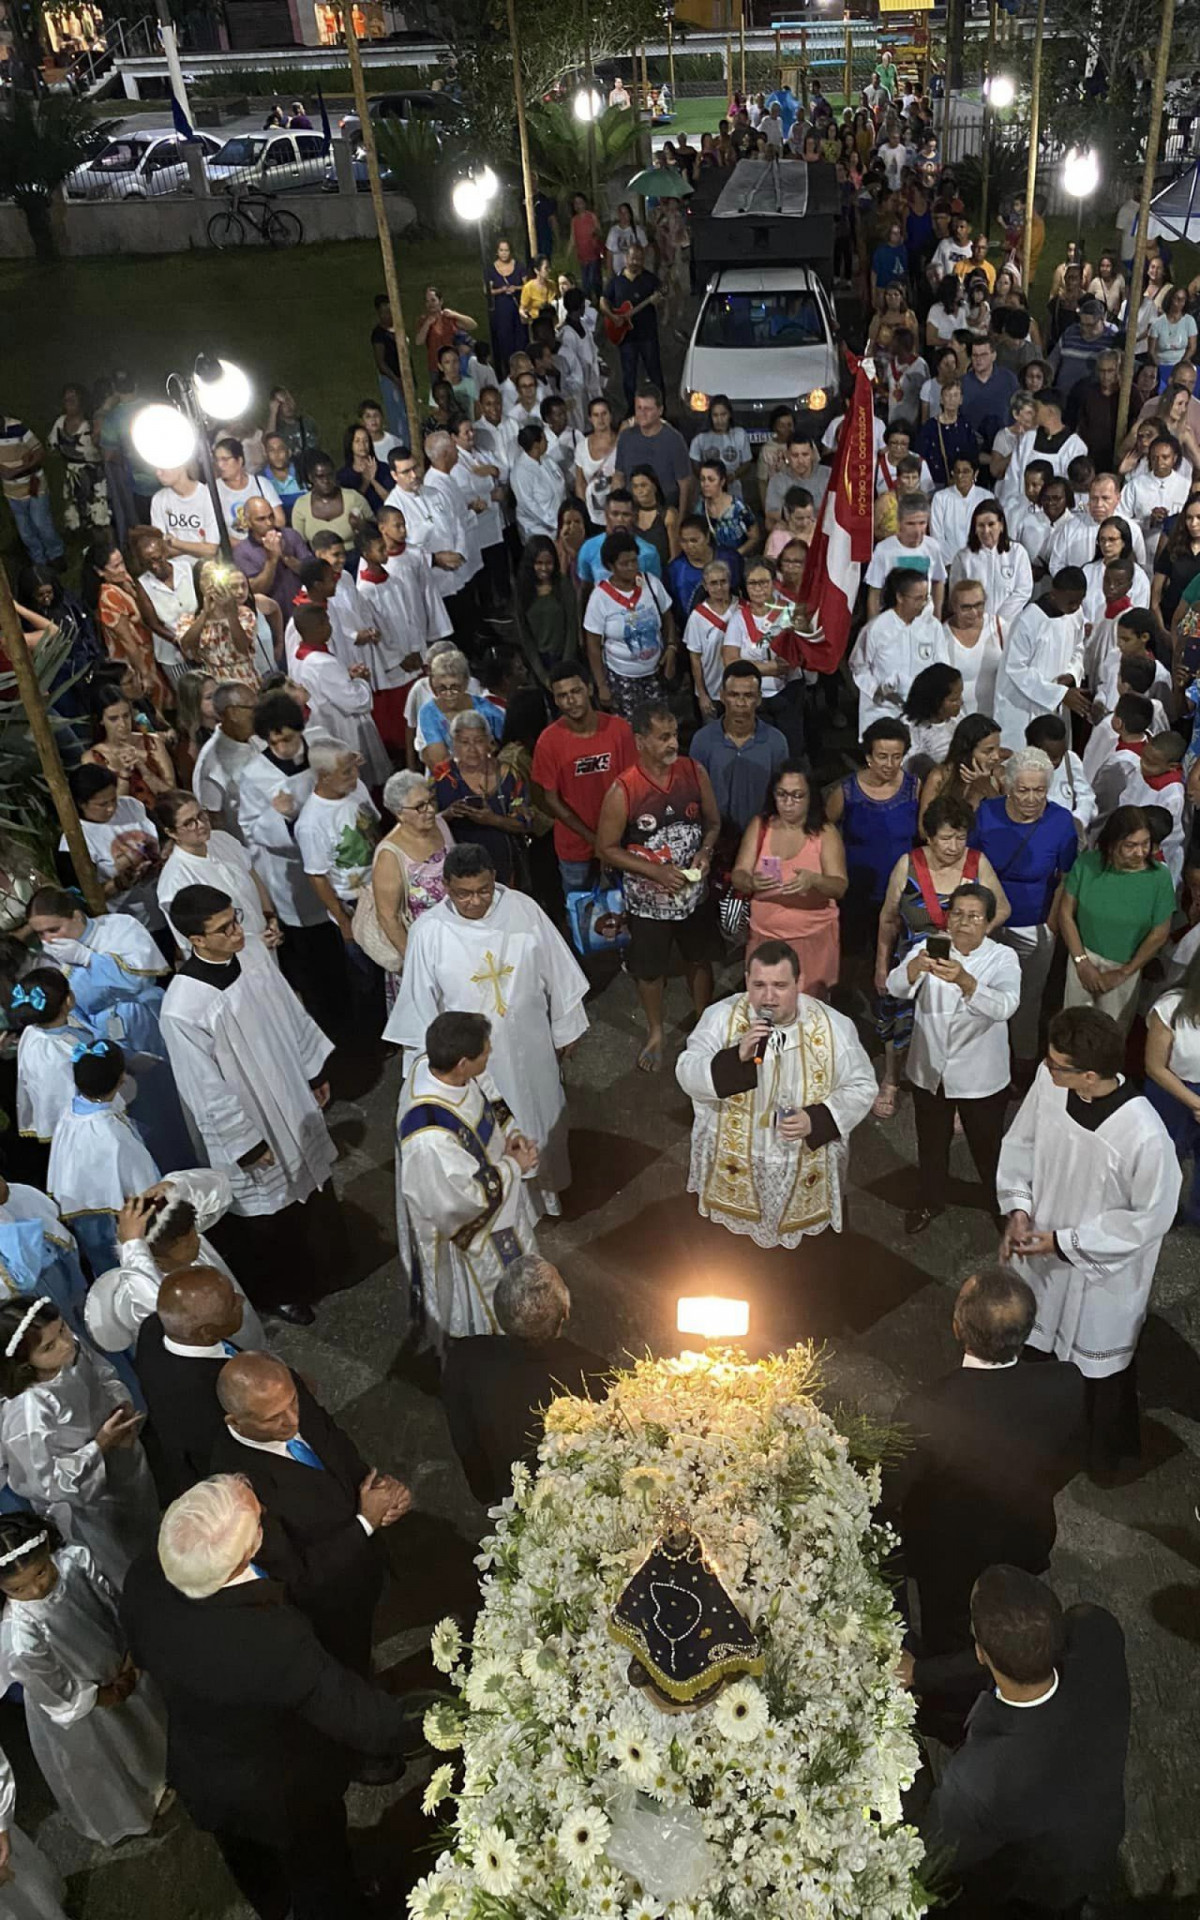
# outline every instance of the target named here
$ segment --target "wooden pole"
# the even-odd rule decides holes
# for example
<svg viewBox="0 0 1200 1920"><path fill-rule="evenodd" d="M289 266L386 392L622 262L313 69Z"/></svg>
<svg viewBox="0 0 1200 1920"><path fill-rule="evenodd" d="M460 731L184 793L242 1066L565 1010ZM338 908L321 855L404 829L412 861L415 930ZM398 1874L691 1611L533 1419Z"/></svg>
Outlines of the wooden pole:
<svg viewBox="0 0 1200 1920"><path fill-rule="evenodd" d="M799 71L799 79L803 112L807 120L809 114L808 63L807 30L801 29L801 57Z"/></svg>
<svg viewBox="0 0 1200 1920"><path fill-rule="evenodd" d="M536 219L521 56L515 0L507 0L507 13L513 65L513 85L521 163L528 247L531 261L537 256Z"/></svg>
<svg viewBox="0 0 1200 1920"><path fill-rule="evenodd" d="M591 16L590 0L584 0L583 19L585 66L585 84L587 91L589 117L587 123L587 136L590 192L592 208L598 212L599 194L595 116L592 111L596 89L592 57Z"/></svg>
<svg viewBox="0 0 1200 1920"><path fill-rule="evenodd" d="M845 106L853 106L853 38L851 25L847 23L845 30L844 53L844 81L843 86Z"/></svg>
<svg viewBox="0 0 1200 1920"><path fill-rule="evenodd" d="M646 117L643 123L644 135L644 165L648 167L653 164L653 115L650 106L650 91L646 48L644 42L639 50L642 94ZM645 210L643 197L643 216Z"/></svg>
<svg viewBox="0 0 1200 1920"><path fill-rule="evenodd" d="M1038 0L1038 4L1032 61L1031 110L1022 257L1022 287L1027 303L1031 293L1030 287L1034 207L1037 173L1039 129L1041 71L1046 5L1046 0ZM1173 0L1168 1L1173 13Z"/></svg>
<svg viewBox="0 0 1200 1920"><path fill-rule="evenodd" d="M745 30L745 0L740 0L739 15L739 52L740 90L744 99L746 94L746 53Z"/></svg>
<svg viewBox="0 0 1200 1920"><path fill-rule="evenodd" d="M731 101L734 91L734 79L732 45L732 35L727 32L726 41L726 91Z"/></svg>
<svg viewBox="0 0 1200 1920"><path fill-rule="evenodd" d="M673 104L677 105L677 97L674 60L673 37L673 25L672 18L668 16L667 27L668 76Z"/></svg>
<svg viewBox="0 0 1200 1920"><path fill-rule="evenodd" d="M997 17L997 0L990 0L988 37L984 75L982 137L980 230L986 241L988 230L988 203L990 179L990 145L991 115L989 92L995 61Z"/></svg>
<svg viewBox="0 0 1200 1920"><path fill-rule="evenodd" d="M44 699L4 565L0 564L0 637L13 670L35 749L63 832L79 884L90 914L101 915L107 911L105 896L90 855L76 807L71 794Z"/></svg>
<svg viewBox="0 0 1200 1920"><path fill-rule="evenodd" d="M366 159L369 186L382 258L384 277L396 343L400 379L408 421L408 433L418 471L423 467L422 448L416 444L420 419L407 333L404 320L394 246L387 218L373 121L370 117L358 38L352 18L352 5L348 0L343 9L344 33L356 107Z"/></svg>
<svg viewBox="0 0 1200 1920"><path fill-rule="evenodd" d="M780 29L776 27L774 36L775 42L775 83L777 88L782 89L782 58L781 35Z"/></svg>
<svg viewBox="0 0 1200 1920"><path fill-rule="evenodd" d="M1126 345L1122 358L1122 372L1116 426L1115 445L1118 450L1127 431L1134 373L1134 348L1148 245L1148 230L1161 132L1165 89L1170 59L1175 5L1175 0L1164 0L1153 86L1150 120L1147 137L1134 258L1128 283Z"/></svg>

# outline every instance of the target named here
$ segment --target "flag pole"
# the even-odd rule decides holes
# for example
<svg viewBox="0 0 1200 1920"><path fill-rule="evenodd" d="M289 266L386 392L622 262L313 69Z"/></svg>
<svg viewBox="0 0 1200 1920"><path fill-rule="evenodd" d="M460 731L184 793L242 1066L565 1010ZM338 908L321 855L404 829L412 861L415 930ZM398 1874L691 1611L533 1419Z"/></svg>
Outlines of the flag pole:
<svg viewBox="0 0 1200 1920"><path fill-rule="evenodd" d="M1128 285L1126 339L1116 421L1115 448L1119 448L1127 430L1131 402L1137 322L1148 247L1148 230L1161 131L1164 97L1171 50L1175 0L1163 0L1163 10L1153 87L1145 156L1134 258Z"/></svg>

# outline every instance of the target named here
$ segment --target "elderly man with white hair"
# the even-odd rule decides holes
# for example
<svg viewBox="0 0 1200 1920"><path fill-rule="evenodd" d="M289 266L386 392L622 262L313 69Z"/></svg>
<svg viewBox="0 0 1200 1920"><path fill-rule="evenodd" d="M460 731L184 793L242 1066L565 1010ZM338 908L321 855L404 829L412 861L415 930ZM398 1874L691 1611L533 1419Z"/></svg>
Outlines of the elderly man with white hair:
<svg viewBox="0 0 1200 1920"><path fill-rule="evenodd" d="M360 760L355 752L330 742L316 741L309 747L309 763L316 776L313 790L302 806L295 823L295 841L302 858L305 874L347 944L353 940L353 916L360 892L369 877L380 824L380 815L359 775Z"/></svg>
<svg viewBox="0 0 1200 1920"><path fill-rule="evenodd" d="M242 772L263 750L262 742L254 734L255 695L252 689L240 682L225 681L217 686L212 696L212 707L218 718L218 727L200 749L193 772L192 790L199 803L204 806L214 824L241 840L244 836L238 817L238 795Z"/></svg>
<svg viewBox="0 0 1200 1920"><path fill-rule="evenodd" d="M255 1562L264 1531L259 1501L240 1474L205 1479L169 1506L160 1526L157 1553L145 1553L129 1571L120 1605L133 1660L155 1680L168 1708L168 1776L195 1825L213 1834L232 1877L254 1912L264 1917L290 1912L307 1920L366 1920L350 1849L344 1801L353 1754L397 1759L410 1738L405 1706L345 1667L324 1650L308 1620Z"/></svg>
<svg viewBox="0 0 1200 1920"><path fill-rule="evenodd" d="M424 448L427 470L422 481L411 449L393 449L390 463L394 485L385 504L404 513L409 544L428 556L434 579L458 638L466 641L472 632L475 607L474 578L481 565L477 540L473 540L465 496L453 477L459 451L451 434L441 429L425 437Z"/></svg>
<svg viewBox="0 0 1200 1920"><path fill-rule="evenodd" d="M519 1459L534 1467L543 1429L545 1409L556 1396L571 1394L603 1398L608 1362L564 1335L571 1308L571 1296L559 1270L538 1253L522 1255L502 1272L493 1294L493 1309L504 1339L483 1335L452 1340L443 1369L441 1394L454 1445L473 1492L483 1505L492 1506L510 1493L512 1464Z"/></svg>
<svg viewBox="0 0 1200 1920"><path fill-rule="evenodd" d="M1048 797L1055 767L1047 754L1039 748L1023 747L1004 764L1005 795L981 802L971 842L985 854L1002 881L1011 909L1009 922L995 936L1016 951L1021 967L1021 1000L1009 1026L1016 1078L1028 1082L1037 1066L1042 998L1054 948L1058 897L1063 878L1073 865L1078 851L1078 837L1072 813Z"/></svg>

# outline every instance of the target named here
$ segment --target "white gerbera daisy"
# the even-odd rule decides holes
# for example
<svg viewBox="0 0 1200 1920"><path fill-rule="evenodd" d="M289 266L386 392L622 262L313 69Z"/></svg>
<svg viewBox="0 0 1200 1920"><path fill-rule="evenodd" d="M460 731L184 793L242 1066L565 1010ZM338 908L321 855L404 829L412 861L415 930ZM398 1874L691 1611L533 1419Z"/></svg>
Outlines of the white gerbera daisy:
<svg viewBox="0 0 1200 1920"><path fill-rule="evenodd" d="M442 1673L450 1673L460 1658L462 1651L462 1637L459 1627L452 1617L446 1617L436 1625L431 1636L431 1653L434 1666Z"/></svg>
<svg viewBox="0 0 1200 1920"><path fill-rule="evenodd" d="M518 1850L513 1840L508 1837L501 1828L493 1825L484 1829L477 1842L472 1856L472 1865L480 1886L484 1892L500 1899L506 1898L516 1890L520 1877L520 1866Z"/></svg>
<svg viewBox="0 0 1200 1920"><path fill-rule="evenodd" d="M453 1780L453 1766L449 1763L444 1763L436 1768L429 1780L422 1801L422 1812L428 1816L432 1815L436 1808L450 1793Z"/></svg>
<svg viewBox="0 0 1200 1920"><path fill-rule="evenodd" d="M507 1663L493 1658L484 1658L475 1662L465 1684L464 1690L469 1705L476 1710L496 1711L506 1704L513 1673Z"/></svg>
<svg viewBox="0 0 1200 1920"><path fill-rule="evenodd" d="M610 1819L599 1807L590 1806L570 1814L559 1827L556 1838L559 1851L576 1871L582 1871L598 1858L606 1845L611 1829Z"/></svg>
<svg viewBox="0 0 1200 1920"><path fill-rule="evenodd" d="M758 1738L769 1722L769 1712L766 1700L759 1689L748 1681L740 1681L723 1689L714 1709L714 1722L722 1737L735 1743L748 1743Z"/></svg>
<svg viewBox="0 0 1200 1920"><path fill-rule="evenodd" d="M525 1649L521 1654L520 1663L522 1673L535 1688L547 1685L560 1671L557 1653L554 1647L546 1642L534 1647Z"/></svg>
<svg viewBox="0 0 1200 1920"><path fill-rule="evenodd" d="M452 1751L462 1745L463 1720L452 1701L440 1701L426 1711L423 1720L423 1732L426 1743L440 1751Z"/></svg>
<svg viewBox="0 0 1200 1920"><path fill-rule="evenodd" d="M438 1881L436 1875L431 1874L418 1881L408 1895L408 1911L413 1920L438 1920L451 1913L454 1903L449 1889Z"/></svg>
<svg viewBox="0 0 1200 1920"><path fill-rule="evenodd" d="M668 1484L666 1476L658 1469L649 1465L638 1465L626 1469L622 1475L622 1489L629 1498L651 1499L656 1498L665 1492Z"/></svg>
<svg viewBox="0 0 1200 1920"><path fill-rule="evenodd" d="M652 1741L644 1737L637 1727L625 1726L620 1729L611 1751L624 1777L637 1787L651 1789L661 1769L661 1759Z"/></svg>

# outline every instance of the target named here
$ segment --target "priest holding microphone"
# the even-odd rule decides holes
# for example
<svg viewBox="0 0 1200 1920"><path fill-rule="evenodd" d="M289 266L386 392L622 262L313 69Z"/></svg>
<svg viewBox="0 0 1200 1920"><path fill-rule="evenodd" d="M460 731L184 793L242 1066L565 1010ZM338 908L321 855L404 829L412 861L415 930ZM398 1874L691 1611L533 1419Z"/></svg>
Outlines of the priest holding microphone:
<svg viewBox="0 0 1200 1920"><path fill-rule="evenodd" d="M788 942L773 940L758 945L747 967L747 990L718 1002L702 1015L675 1067L679 1084L692 1099L695 1113L688 1187L698 1195L701 1214L763 1246L795 1247L805 1235L842 1227L844 1180L850 1132L869 1112L877 1091L872 1067L850 1020L799 990L799 961Z"/></svg>

